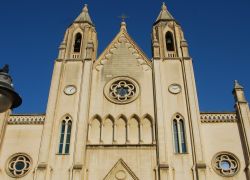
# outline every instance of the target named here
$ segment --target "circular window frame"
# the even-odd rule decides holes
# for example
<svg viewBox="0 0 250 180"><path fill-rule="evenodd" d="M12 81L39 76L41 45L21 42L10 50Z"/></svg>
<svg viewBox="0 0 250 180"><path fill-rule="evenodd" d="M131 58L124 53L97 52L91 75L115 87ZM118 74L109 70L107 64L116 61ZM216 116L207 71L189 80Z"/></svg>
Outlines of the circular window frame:
<svg viewBox="0 0 250 180"><path fill-rule="evenodd" d="M137 81L129 77L123 76L118 76L120 77L116 77L112 79L107 83L106 84L104 87L104 94L106 98L107 99L111 102L117 104L127 104L132 102L137 99L140 93L140 87ZM134 85L135 89L135 93L134 96L129 99L125 101L120 101L111 97L110 96L110 88L113 83L117 82L118 81L127 81Z"/></svg>
<svg viewBox="0 0 250 180"><path fill-rule="evenodd" d="M221 151L223 152L220 152L214 155L211 164L214 171L219 175L223 177L232 177L238 174L238 173L240 169L240 162L237 156L230 152L225 151ZM220 169L217 169L216 162L217 157L221 156L224 155L228 156L237 163L237 167L236 171L232 174L226 174L222 173Z"/></svg>
<svg viewBox="0 0 250 180"><path fill-rule="evenodd" d="M16 153L12 155L7 159L5 167L7 175L13 178L20 178L25 176L31 171L33 163L32 159L28 154L24 153ZM20 175L15 175L10 171L9 166L12 161L12 159L17 157L20 156L25 156L28 160L29 158L30 164L30 165L27 171L24 173Z"/></svg>

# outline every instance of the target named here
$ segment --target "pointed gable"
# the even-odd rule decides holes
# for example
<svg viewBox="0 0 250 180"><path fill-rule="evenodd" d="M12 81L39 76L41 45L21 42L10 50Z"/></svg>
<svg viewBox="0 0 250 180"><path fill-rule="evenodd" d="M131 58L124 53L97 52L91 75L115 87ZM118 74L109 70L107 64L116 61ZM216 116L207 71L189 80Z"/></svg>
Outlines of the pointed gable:
<svg viewBox="0 0 250 180"><path fill-rule="evenodd" d="M120 159L113 167L105 177L103 180L109 180L118 179L135 180L139 180L139 179L134 173L122 159Z"/></svg>
<svg viewBox="0 0 250 180"><path fill-rule="evenodd" d="M150 69L151 67L151 62L137 45L132 39L129 35L126 30L125 22L122 22L120 31L109 45L99 57L96 61L94 67L99 71L104 68L104 75L110 73L111 70L113 75L127 75L132 73L135 75L141 71L145 70L145 71Z"/></svg>

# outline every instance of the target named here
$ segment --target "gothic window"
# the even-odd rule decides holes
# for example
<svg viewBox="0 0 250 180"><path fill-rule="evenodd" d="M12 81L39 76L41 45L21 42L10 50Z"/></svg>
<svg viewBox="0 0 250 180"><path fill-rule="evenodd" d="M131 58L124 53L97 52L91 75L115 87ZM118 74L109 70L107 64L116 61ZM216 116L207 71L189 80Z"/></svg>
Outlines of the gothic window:
<svg viewBox="0 0 250 180"><path fill-rule="evenodd" d="M178 131L178 127L177 122L175 119L173 122L174 137L175 152L178 153L180 152L179 147L179 142Z"/></svg>
<svg viewBox="0 0 250 180"><path fill-rule="evenodd" d="M174 46L174 42L172 33L168 31L165 36L166 42L167 51L174 51L175 50Z"/></svg>
<svg viewBox="0 0 250 180"><path fill-rule="evenodd" d="M184 123L182 119L179 121L180 129L180 134L181 148L183 153L187 152L186 147L185 136Z"/></svg>
<svg viewBox="0 0 250 180"><path fill-rule="evenodd" d="M69 153L70 145L71 132L72 126L72 122L70 117L68 116L66 116L62 122L61 125L60 135L59 148L59 154L67 154Z"/></svg>
<svg viewBox="0 0 250 180"><path fill-rule="evenodd" d="M72 122L70 121L68 121L67 126L66 140L65 147L65 153L68 154L69 152L70 142L71 132Z"/></svg>
<svg viewBox="0 0 250 180"><path fill-rule="evenodd" d="M63 120L61 124L61 131L60 138L59 149L59 153L62 154L63 152L64 139L65 135L65 120Z"/></svg>
<svg viewBox="0 0 250 180"><path fill-rule="evenodd" d="M175 116L173 122L173 127L174 139L175 153L186 153L187 151L186 143L185 130L184 121L183 117L182 117L178 114L176 115Z"/></svg>
<svg viewBox="0 0 250 180"><path fill-rule="evenodd" d="M80 52L81 45L82 37L81 33L77 33L75 37L74 48L74 52Z"/></svg>

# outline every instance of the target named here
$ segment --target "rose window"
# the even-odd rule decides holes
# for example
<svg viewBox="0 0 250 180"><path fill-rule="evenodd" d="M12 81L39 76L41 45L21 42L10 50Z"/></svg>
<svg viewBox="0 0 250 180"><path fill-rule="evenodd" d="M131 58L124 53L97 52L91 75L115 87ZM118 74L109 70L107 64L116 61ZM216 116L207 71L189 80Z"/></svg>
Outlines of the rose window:
<svg viewBox="0 0 250 180"><path fill-rule="evenodd" d="M110 88L110 96L115 99L122 102L126 101L132 98L135 94L135 86L131 83L127 81L118 81L114 83L113 83Z"/></svg>
<svg viewBox="0 0 250 180"><path fill-rule="evenodd" d="M216 156L213 161L213 167L216 172L220 175L225 176L232 176L234 175L238 172L239 168L239 162L238 160L233 154L225 152L226 153L221 153Z"/></svg>
<svg viewBox="0 0 250 180"><path fill-rule="evenodd" d="M31 167L31 161L29 157L27 155L23 154L16 154L9 160L7 170L9 175L13 177L22 177L26 175L30 169Z"/></svg>
<svg viewBox="0 0 250 180"><path fill-rule="evenodd" d="M119 103L121 104L128 103L132 101L137 97L139 89L139 87L135 81L126 77L119 77L112 80L108 83L107 84L104 91L105 91L105 96L111 101L115 103Z"/></svg>

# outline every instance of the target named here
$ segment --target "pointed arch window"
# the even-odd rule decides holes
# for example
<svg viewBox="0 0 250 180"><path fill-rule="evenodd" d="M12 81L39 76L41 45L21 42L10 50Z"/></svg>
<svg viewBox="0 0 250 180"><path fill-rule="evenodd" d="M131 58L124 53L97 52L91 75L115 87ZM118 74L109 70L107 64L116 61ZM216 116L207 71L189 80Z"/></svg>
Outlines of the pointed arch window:
<svg viewBox="0 0 250 180"><path fill-rule="evenodd" d="M173 120L173 131L175 151L175 153L186 153L187 151L186 141L185 132L184 118L180 115L179 114L175 115L175 116Z"/></svg>
<svg viewBox="0 0 250 180"><path fill-rule="evenodd" d="M79 54L81 47L82 37L81 33L77 33L75 36L74 48L74 52L78 52Z"/></svg>
<svg viewBox="0 0 250 180"><path fill-rule="evenodd" d="M174 120L173 123L174 137L175 152L178 153L180 152L179 146L179 142L178 129L178 125L176 120Z"/></svg>
<svg viewBox="0 0 250 180"><path fill-rule="evenodd" d="M186 145L185 136L184 123L182 119L181 118L179 122L180 130L180 139L181 143L180 141L181 145L181 149L183 153L186 153L187 152Z"/></svg>
<svg viewBox="0 0 250 180"><path fill-rule="evenodd" d="M72 125L72 121L70 117L68 116L66 116L63 120L61 124L60 138L59 145L59 149L58 153L61 154L69 154L70 145L71 133Z"/></svg>
<svg viewBox="0 0 250 180"><path fill-rule="evenodd" d="M174 46L174 42L173 35L172 33L168 31L165 36L166 44L167 51L174 51L175 50Z"/></svg>

